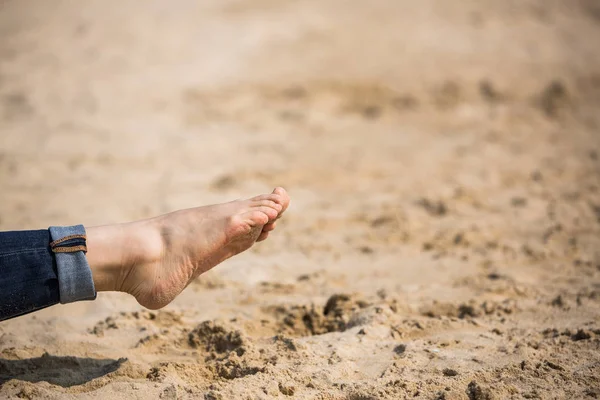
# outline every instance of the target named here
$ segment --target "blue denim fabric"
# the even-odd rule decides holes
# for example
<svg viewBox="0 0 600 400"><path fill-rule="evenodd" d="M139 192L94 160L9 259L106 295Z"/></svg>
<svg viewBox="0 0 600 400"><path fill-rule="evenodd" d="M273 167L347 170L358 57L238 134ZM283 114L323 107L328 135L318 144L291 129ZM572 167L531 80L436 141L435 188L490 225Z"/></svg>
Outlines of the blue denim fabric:
<svg viewBox="0 0 600 400"><path fill-rule="evenodd" d="M83 251L78 251L67 253L54 253L50 246L51 241L76 233L85 233L82 226L64 228L55 230L56 236L52 237L49 230L18 231L0 232L0 321L25 314L59 303L95 298L95 294L91 272ZM76 241L64 241L61 245L80 244ZM61 298L63 291L65 297Z"/></svg>
<svg viewBox="0 0 600 400"><path fill-rule="evenodd" d="M59 283L60 301L63 304L83 300L95 300L96 294L91 271L83 251L75 251L73 252L59 252L55 253ZM48 228L53 242L74 235L85 235L86 233L82 225L65 227L57 227L53 226ZM85 239L73 239L61 243L58 247L85 245Z"/></svg>
<svg viewBox="0 0 600 400"><path fill-rule="evenodd" d="M49 248L50 238L49 230L0 232L0 321L21 315L59 303L59 286L57 268L53 254Z"/></svg>

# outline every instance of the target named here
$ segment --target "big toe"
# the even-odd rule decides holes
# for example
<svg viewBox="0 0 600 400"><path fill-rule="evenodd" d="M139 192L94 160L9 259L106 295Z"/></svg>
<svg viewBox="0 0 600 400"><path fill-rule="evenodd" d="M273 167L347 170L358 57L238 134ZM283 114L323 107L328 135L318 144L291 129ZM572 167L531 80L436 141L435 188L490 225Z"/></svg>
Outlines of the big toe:
<svg viewBox="0 0 600 400"><path fill-rule="evenodd" d="M276 187L273 191L272 193L278 195L278 201L279 203L282 207L280 214L286 211L290 203L290 198L287 192L284 188L280 187Z"/></svg>

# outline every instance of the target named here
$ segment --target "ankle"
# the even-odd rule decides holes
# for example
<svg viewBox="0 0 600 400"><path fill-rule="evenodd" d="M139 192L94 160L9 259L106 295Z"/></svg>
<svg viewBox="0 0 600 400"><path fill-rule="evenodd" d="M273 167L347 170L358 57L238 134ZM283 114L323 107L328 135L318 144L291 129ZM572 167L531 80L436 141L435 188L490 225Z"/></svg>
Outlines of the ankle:
<svg viewBox="0 0 600 400"><path fill-rule="evenodd" d="M126 224L124 231L126 235L124 242L127 247L123 264L127 268L150 263L155 262L161 259L164 253L165 243L161 231L161 226L159 217L150 219L138 221Z"/></svg>
<svg viewBox="0 0 600 400"><path fill-rule="evenodd" d="M87 228L88 248L87 258L92 272L95 286L97 291L126 291L126 281L132 269L140 267L147 263L155 261L161 257L163 244L159 229L155 220L151 219L136 222Z"/></svg>

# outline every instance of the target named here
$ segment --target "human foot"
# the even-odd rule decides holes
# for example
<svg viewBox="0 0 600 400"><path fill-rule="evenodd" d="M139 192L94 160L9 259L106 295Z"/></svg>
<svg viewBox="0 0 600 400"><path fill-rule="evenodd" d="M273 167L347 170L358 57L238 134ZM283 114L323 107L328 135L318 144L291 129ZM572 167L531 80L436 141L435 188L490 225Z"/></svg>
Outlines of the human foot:
<svg viewBox="0 0 600 400"><path fill-rule="evenodd" d="M132 294L142 306L152 309L158 309L168 304L195 278L227 259L249 248L257 241L264 240L275 227L275 222L288 207L290 200L284 188L276 188L272 193L254 197L250 199L178 211L147 220L116 226L88 228L88 258L97 290L117 290ZM110 241L117 246L110 246Z"/></svg>

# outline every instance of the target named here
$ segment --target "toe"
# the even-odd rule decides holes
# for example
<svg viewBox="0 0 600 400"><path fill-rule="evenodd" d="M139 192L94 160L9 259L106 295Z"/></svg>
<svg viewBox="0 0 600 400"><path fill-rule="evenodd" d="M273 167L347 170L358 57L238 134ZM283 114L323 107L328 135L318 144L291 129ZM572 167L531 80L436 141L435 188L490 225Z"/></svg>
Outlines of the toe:
<svg viewBox="0 0 600 400"><path fill-rule="evenodd" d="M281 187L277 187L273 190L272 195L277 195L279 198L277 202L282 206L282 208L281 212L283 213L288 207L290 202L290 198L285 189Z"/></svg>
<svg viewBox="0 0 600 400"><path fill-rule="evenodd" d="M272 208L278 213L282 211L282 205L272 200L268 199L263 199L261 200L255 200L251 203L252 207L270 207Z"/></svg>
<svg viewBox="0 0 600 400"><path fill-rule="evenodd" d="M266 223L273 221L278 217L279 213L277 210L268 206L256 206L258 207L253 207L252 210L256 210L261 212L267 216L268 217L268 221Z"/></svg>
<svg viewBox="0 0 600 400"><path fill-rule="evenodd" d="M278 201L280 197L279 195L274 193L269 193L271 194L264 194L251 198L250 200L254 201L269 200L280 202Z"/></svg>
<svg viewBox="0 0 600 400"><path fill-rule="evenodd" d="M265 232L263 231L259 236L256 241L259 242L264 240L268 238L269 232Z"/></svg>
<svg viewBox="0 0 600 400"><path fill-rule="evenodd" d="M264 226L262 232L269 232L274 230L276 226L276 222L271 222L265 225Z"/></svg>
<svg viewBox="0 0 600 400"><path fill-rule="evenodd" d="M248 224L253 227L258 226L262 226L266 225L269 221L269 215L261 210L255 209L247 212L241 216L244 220ZM275 211L269 208L268 208L271 212Z"/></svg>

